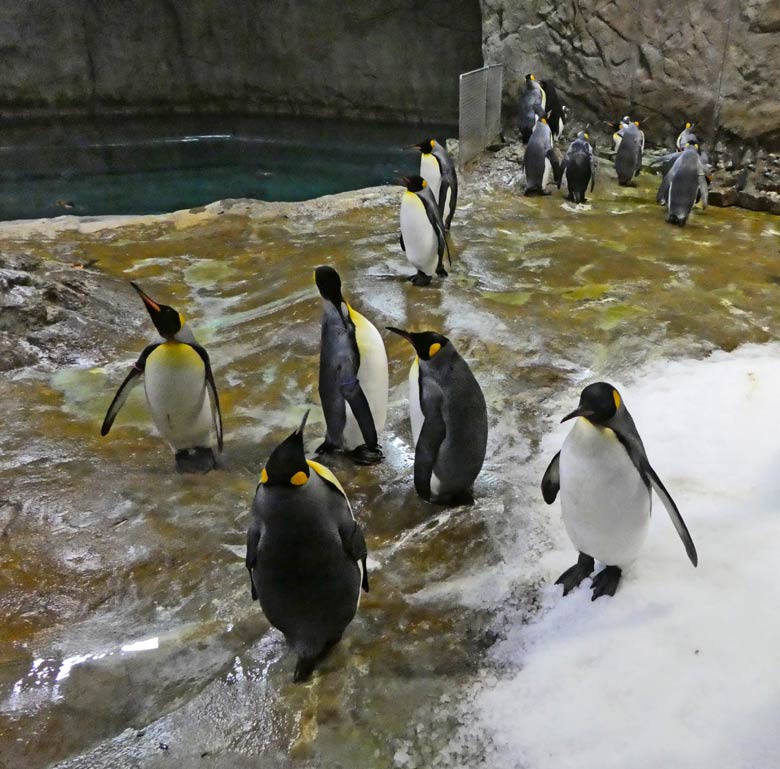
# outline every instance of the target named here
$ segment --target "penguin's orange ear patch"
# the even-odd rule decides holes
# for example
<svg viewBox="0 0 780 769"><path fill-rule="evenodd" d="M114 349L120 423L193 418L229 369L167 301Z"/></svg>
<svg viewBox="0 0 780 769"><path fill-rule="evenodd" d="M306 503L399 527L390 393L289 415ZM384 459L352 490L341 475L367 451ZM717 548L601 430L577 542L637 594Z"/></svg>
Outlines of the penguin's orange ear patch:
<svg viewBox="0 0 780 769"><path fill-rule="evenodd" d="M300 486L305 484L308 480L308 475L303 471L297 471L290 479L290 483L295 486Z"/></svg>
<svg viewBox="0 0 780 769"><path fill-rule="evenodd" d="M613 390L613 397L616 409L616 410L620 408L621 404L621 398L617 390Z"/></svg>
<svg viewBox="0 0 780 769"><path fill-rule="evenodd" d="M640 122L638 121L634 121L635 126L639 127L638 126L640 125Z"/></svg>
<svg viewBox="0 0 780 769"><path fill-rule="evenodd" d="M422 187L425 188L427 185L427 181L423 179L422 183Z"/></svg>
<svg viewBox="0 0 780 769"><path fill-rule="evenodd" d="M260 482L261 484L265 484L268 480L268 474L265 468L263 468L261 472L260 478Z"/></svg>
<svg viewBox="0 0 780 769"><path fill-rule="evenodd" d="M429 357L433 357L441 348L441 344L439 343L435 343L430 346L429 351Z"/></svg>

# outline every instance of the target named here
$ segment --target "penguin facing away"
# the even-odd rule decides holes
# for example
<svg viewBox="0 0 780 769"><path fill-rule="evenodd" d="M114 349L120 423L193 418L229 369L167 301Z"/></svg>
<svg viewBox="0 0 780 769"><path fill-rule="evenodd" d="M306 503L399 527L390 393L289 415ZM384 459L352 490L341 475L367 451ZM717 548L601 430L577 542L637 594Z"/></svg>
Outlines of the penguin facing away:
<svg viewBox="0 0 780 769"><path fill-rule="evenodd" d="M618 133L621 138L615 157L615 168L617 173L618 181L621 186L629 186L633 178L638 175L641 169L642 158L644 147L644 134L639 128L639 121L624 123Z"/></svg>
<svg viewBox="0 0 780 769"><path fill-rule="evenodd" d="M564 174L566 178L568 191L568 200L578 203L586 203L585 193L589 184L592 192L595 185L595 158L589 140L589 135L581 130L574 141L572 141L561 164L557 178L557 185L560 190Z"/></svg>
<svg viewBox="0 0 780 769"><path fill-rule="evenodd" d="M482 467L486 452L488 428L486 403L481 389L468 365L445 336L435 332L409 332L389 326L389 331L401 336L411 343L418 355L409 372L410 417L415 448L414 483L418 495L424 499L445 504L459 504L473 501L472 490L474 482Z"/></svg>
<svg viewBox="0 0 780 769"><path fill-rule="evenodd" d="M526 147L524 158L524 165L526 177L526 186L525 195L547 195L545 188L550 178L557 179L560 173L558 161L552 143L552 135L544 117L536 125Z"/></svg>
<svg viewBox="0 0 780 769"><path fill-rule="evenodd" d="M252 506L252 520L247 533L246 567L249 572L252 600L258 600L267 620L282 633L297 655L294 682L306 680L318 663L339 640L358 610L361 586L366 593L369 589L366 566L367 550L363 532L355 520L344 490L334 474L324 466L305 458L303 434L308 412L298 428L275 448L262 471Z"/></svg>
<svg viewBox="0 0 780 769"><path fill-rule="evenodd" d="M547 97L544 90L536 79L534 75L529 73L525 77L525 84L520 94L518 109L518 125L523 143L528 143L538 119L546 116Z"/></svg>
<svg viewBox="0 0 780 769"><path fill-rule="evenodd" d="M648 460L643 444L633 421L618 391L608 383L598 382L588 386L582 391L578 407L560 421L577 418L575 424L544 474L541 486L545 502L552 504L560 491L564 525L571 541L579 552L578 562L559 577L555 584L562 584L565 596L594 572L594 558L606 566L592 581L592 601L604 595L614 595L622 574L622 569L636 558L646 538L651 512L651 490L655 490L665 507L693 565L698 563L696 548L676 505Z"/></svg>
<svg viewBox="0 0 780 769"><path fill-rule="evenodd" d="M451 259L445 233L445 227L439 212L438 203L426 181L419 174L401 179L406 189L402 197L400 212L400 244L409 261L418 271L408 279L414 286L424 286L430 284L434 271L440 278L448 275L443 263L443 255L446 250L451 265Z"/></svg>
<svg viewBox="0 0 780 769"><path fill-rule="evenodd" d="M118 413L124 404L130 391L143 380L147 402L157 429L174 450L177 470L181 472L206 472L217 467L213 449L215 436L218 450L222 451L223 441L222 421L218 395L208 354L198 343L182 315L172 307L155 302L135 282L130 283L141 298L157 330L164 341L151 344L145 348L120 386L107 411L101 430L103 436L108 434Z"/></svg>
<svg viewBox="0 0 780 769"><path fill-rule="evenodd" d="M667 207L667 222L684 226L696 202L700 198L702 202L702 208L706 210L708 202L708 182L706 170L698 151L698 145L689 143L684 150L677 158L669 171L665 174L657 193L657 202Z"/></svg>
<svg viewBox="0 0 780 769"><path fill-rule="evenodd" d="M445 147L435 140L431 139L413 146L421 152L421 161L420 174L428 183L438 202L440 216L444 222L445 229L450 230L452 219L456 210L458 191L458 181L455 166Z"/></svg>
<svg viewBox="0 0 780 769"><path fill-rule="evenodd" d="M565 121L568 116L568 108L562 103L555 87L551 81L542 81L541 86L546 96L545 117L550 128L554 139L558 140L562 137L565 126Z"/></svg>
<svg viewBox="0 0 780 769"><path fill-rule="evenodd" d="M341 293L341 278L331 266L321 266L315 269L315 281L323 301L319 379L319 392L327 427L325 441L317 448L317 454L345 450L357 464L374 464L380 462L383 456L379 440L386 419L388 395L388 364L383 340L376 328L367 319L348 304Z"/></svg>

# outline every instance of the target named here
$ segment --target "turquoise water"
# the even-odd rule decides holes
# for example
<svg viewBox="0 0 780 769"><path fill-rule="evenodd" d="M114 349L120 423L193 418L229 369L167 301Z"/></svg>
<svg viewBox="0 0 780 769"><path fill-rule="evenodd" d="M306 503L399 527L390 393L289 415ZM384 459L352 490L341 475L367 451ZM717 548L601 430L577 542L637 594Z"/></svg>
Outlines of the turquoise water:
<svg viewBox="0 0 780 769"><path fill-rule="evenodd" d="M347 190L393 182L395 176L418 168L417 153L405 149L425 137L455 135L454 127L369 124L328 120L216 118L130 121L124 120L20 127L4 132L0 145L0 220L54 216L65 214L90 215L159 213L202 205L219 199L245 197L269 201L296 201Z"/></svg>

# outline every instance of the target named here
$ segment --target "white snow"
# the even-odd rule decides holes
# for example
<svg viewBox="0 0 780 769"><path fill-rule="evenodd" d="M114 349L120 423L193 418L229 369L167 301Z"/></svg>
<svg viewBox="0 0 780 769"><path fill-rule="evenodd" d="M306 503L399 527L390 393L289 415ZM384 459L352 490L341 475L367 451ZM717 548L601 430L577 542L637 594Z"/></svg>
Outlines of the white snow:
<svg viewBox="0 0 780 769"><path fill-rule="evenodd" d="M699 568L693 569L660 501L655 497L649 539L634 566L626 570L616 596L591 602L589 579L565 599L553 582L577 557L561 525L559 500L549 508L540 499L535 515L548 516L558 544L536 567L543 586L541 611L529 625L508 616L506 636L495 648L496 661L504 666L502 675L474 692L474 720L465 730L489 747L484 763L496 769L594 769L716 769L767 769L780 766L780 588L776 573L780 560L780 344L745 346L730 354L720 352L703 361L657 362L633 373L625 382L615 381L645 443L649 459L681 509L699 552ZM553 427L533 472L539 480L570 426ZM560 401L562 415L577 405L578 390Z"/></svg>

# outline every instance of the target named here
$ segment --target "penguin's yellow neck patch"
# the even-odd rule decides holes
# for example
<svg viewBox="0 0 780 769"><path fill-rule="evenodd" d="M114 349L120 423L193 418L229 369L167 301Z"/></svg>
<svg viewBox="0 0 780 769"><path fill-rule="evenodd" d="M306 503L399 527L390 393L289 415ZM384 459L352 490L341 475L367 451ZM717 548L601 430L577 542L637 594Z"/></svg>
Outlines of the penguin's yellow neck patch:
<svg viewBox="0 0 780 769"><path fill-rule="evenodd" d="M427 181L423 179L422 183L422 187L424 188L427 187Z"/></svg>
<svg viewBox="0 0 780 769"><path fill-rule="evenodd" d="M307 464L321 477L331 483L346 497L346 495L342 486L332 471L323 465L313 460L307 460Z"/></svg>
<svg viewBox="0 0 780 769"><path fill-rule="evenodd" d="M297 471L290 479L290 483L295 486L300 486L306 484L308 480L308 475L303 471Z"/></svg>
<svg viewBox="0 0 780 769"><path fill-rule="evenodd" d="M267 471L264 467L261 472L260 479L260 483L263 484L267 483L268 479L268 475Z"/></svg>
<svg viewBox="0 0 780 769"><path fill-rule="evenodd" d="M436 355L441 348L441 344L439 343L435 343L430 346L429 351L429 357L432 357L431 358Z"/></svg>
<svg viewBox="0 0 780 769"><path fill-rule="evenodd" d="M613 390L613 398L615 405L616 409L619 409L621 405L621 398L617 390Z"/></svg>

